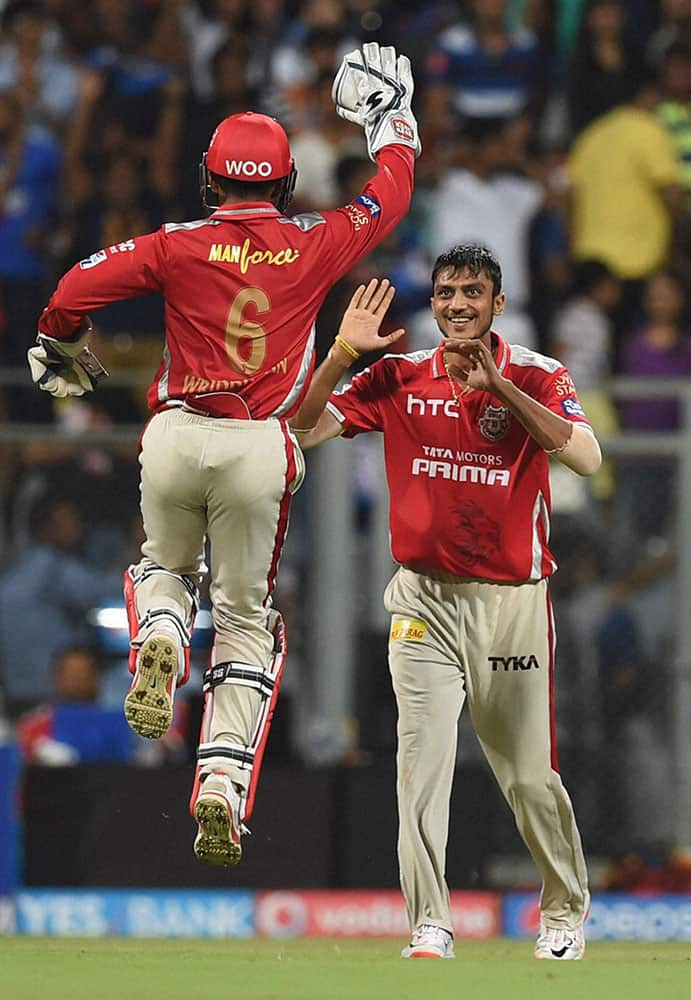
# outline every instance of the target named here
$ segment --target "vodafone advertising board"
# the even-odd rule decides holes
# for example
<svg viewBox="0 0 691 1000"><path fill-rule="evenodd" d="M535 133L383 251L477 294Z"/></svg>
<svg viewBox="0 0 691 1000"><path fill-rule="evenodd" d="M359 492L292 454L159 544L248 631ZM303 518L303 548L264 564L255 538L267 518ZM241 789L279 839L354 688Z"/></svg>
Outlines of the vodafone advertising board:
<svg viewBox="0 0 691 1000"><path fill-rule="evenodd" d="M255 917L256 934L262 936L278 938L299 936L322 937L408 937L409 930L405 906L401 894L396 891L351 890L345 891L308 890L304 891L266 891L257 893ZM451 892L452 918L456 937L480 939L492 937L500 933L500 908L498 895L488 892Z"/></svg>

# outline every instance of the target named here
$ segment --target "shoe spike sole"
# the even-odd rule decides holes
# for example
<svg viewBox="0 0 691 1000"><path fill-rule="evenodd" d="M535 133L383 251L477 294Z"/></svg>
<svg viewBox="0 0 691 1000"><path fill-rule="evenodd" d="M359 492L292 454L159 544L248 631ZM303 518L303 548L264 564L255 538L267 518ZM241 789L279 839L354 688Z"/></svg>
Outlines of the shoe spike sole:
<svg viewBox="0 0 691 1000"><path fill-rule="evenodd" d="M230 835L231 818L227 807L217 799L199 798L195 807L195 818L199 826L199 832L195 841L194 849L197 859L208 864L222 866L232 866L238 864L241 859L242 850L240 845L233 842Z"/></svg>
<svg viewBox="0 0 691 1000"><path fill-rule="evenodd" d="M171 675L176 678L178 667L177 649L174 642L168 636L154 635L144 641L138 655L137 679L125 698L124 713L130 728L143 737L157 739L164 735L172 725L173 711L173 699L167 688L171 680Z"/></svg>

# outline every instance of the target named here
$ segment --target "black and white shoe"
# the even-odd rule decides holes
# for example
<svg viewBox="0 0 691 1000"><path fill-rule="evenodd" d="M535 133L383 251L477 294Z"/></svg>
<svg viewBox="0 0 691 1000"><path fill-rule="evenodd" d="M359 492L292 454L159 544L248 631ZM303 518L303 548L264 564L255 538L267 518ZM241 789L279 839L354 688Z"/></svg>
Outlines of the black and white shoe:
<svg viewBox="0 0 691 1000"><path fill-rule="evenodd" d="M534 955L537 959L560 960L579 960L583 958L585 951L585 941L583 923L572 929L547 927L541 923L535 947Z"/></svg>

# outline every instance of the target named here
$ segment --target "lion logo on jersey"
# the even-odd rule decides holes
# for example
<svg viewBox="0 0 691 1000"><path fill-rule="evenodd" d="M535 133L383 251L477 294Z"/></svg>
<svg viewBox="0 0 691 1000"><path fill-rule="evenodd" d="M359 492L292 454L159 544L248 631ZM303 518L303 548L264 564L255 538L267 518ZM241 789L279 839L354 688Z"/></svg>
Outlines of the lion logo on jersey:
<svg viewBox="0 0 691 1000"><path fill-rule="evenodd" d="M479 425L482 433L485 438L493 442L502 438L507 432L509 428L509 415L508 410L504 407L499 407L488 405L479 419Z"/></svg>
<svg viewBox="0 0 691 1000"><path fill-rule="evenodd" d="M455 545L469 565L490 559L500 547L501 541L501 525L489 517L481 506L472 500L467 500L452 508L452 512L455 516L455 520L453 537Z"/></svg>

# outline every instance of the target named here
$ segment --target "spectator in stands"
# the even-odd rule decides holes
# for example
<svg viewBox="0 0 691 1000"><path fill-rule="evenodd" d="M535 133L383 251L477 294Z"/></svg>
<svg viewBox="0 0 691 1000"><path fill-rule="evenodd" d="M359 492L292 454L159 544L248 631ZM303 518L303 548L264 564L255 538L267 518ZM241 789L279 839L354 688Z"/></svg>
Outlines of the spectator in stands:
<svg viewBox="0 0 691 1000"><path fill-rule="evenodd" d="M531 32L522 27L512 32L506 28L506 0L470 0L468 17L446 29L439 36L428 58L429 83L426 89L424 107L434 114L439 106L449 101L461 118L512 118L538 109L544 96L544 66L537 40ZM423 123L427 116L426 109L420 116Z"/></svg>
<svg viewBox="0 0 691 1000"><path fill-rule="evenodd" d="M573 133L577 134L592 121L628 99L641 72L644 57L628 41L625 35L626 9L621 0L588 0L582 21L578 39L569 70L567 87L570 125Z"/></svg>
<svg viewBox="0 0 691 1000"><path fill-rule="evenodd" d="M554 316L570 292L573 280L573 272L569 244L569 205L565 182L566 144L555 137L546 136L535 144L531 174L541 182L545 192L545 198L531 226L529 267L531 283L531 312L538 334L541 349L546 349Z"/></svg>
<svg viewBox="0 0 691 1000"><path fill-rule="evenodd" d="M217 95L216 74L213 63L221 49L228 47L231 51L238 47L248 49L248 35L247 31L248 13L245 0L188 0L182 7L180 22L188 57L191 90L194 100L203 103L214 100ZM235 82L239 88L245 85L246 60ZM234 112L222 112L226 115Z"/></svg>
<svg viewBox="0 0 691 1000"><path fill-rule="evenodd" d="M639 376L662 377L677 377L691 374L691 337L687 324L685 296L681 283L671 271L661 271L651 276L645 284L643 300L644 310L641 327L625 344L621 368L622 373ZM624 427L640 430L674 430L679 428L680 412L677 402L668 400L649 399L627 402L623 412Z"/></svg>
<svg viewBox="0 0 691 1000"><path fill-rule="evenodd" d="M60 147L52 134L41 127L28 122L18 97L11 91L0 92L0 361L13 366L19 366L36 336L37 304L45 298L45 282L49 272L50 233L55 221L61 162ZM12 418L32 421L50 417L52 407L32 398L20 387L7 394L6 408Z"/></svg>
<svg viewBox="0 0 691 1000"><path fill-rule="evenodd" d="M216 49L204 73L209 79L209 85L205 89L203 98L193 90L189 92L185 114L183 132L185 140L180 149L180 177L182 193L182 212L185 219L195 219L199 214L198 150L206 148L217 124L223 118L258 106L258 94L247 82L247 63L249 58L250 46L246 37L231 33L225 42Z"/></svg>
<svg viewBox="0 0 691 1000"><path fill-rule="evenodd" d="M178 166L180 141L184 119L186 88L181 80L173 76L141 95L126 95L124 105L113 93L113 85L106 73L90 71L83 74L79 104L66 138L66 185L75 205L70 206L72 213L78 212L86 202L101 195L99 186L112 161L127 157L133 159L141 176L138 187L146 187L155 205L175 214L178 208ZM137 124L127 109L130 101L137 103L141 119Z"/></svg>
<svg viewBox="0 0 691 1000"><path fill-rule="evenodd" d="M104 708L98 704L100 681L100 668L94 652L87 646L74 645L58 650L53 659L54 690L48 704L42 705L20 717L17 724L17 740L25 762L55 765L102 762L131 762L134 758L138 741L137 736L130 729L121 710Z"/></svg>
<svg viewBox="0 0 691 1000"><path fill-rule="evenodd" d="M626 607L612 607L596 631L596 642L602 717L607 740L603 750L603 766L600 773L599 788L602 806L600 814L601 834L611 852L616 854L631 846L637 819L632 813L632 786L641 779L641 751L640 728L646 717L652 691L651 667L645 661L640 634L635 617ZM622 769L623 760L628 766Z"/></svg>
<svg viewBox="0 0 691 1000"><path fill-rule="evenodd" d="M296 16L290 20L288 6L280 0L254 0L247 4L247 37L252 39L247 69L248 84L258 92L258 110L276 117L290 132L292 108L286 94L286 89L305 80L309 74L309 61L303 50L304 39L312 29L340 30L345 35L345 6L337 0L302 0L297 6ZM354 38L349 44L345 39L341 55L358 44Z"/></svg>
<svg viewBox="0 0 691 1000"><path fill-rule="evenodd" d="M63 52L62 37L58 22L48 14L47 5L38 0L12 0L4 6L2 16L2 39L0 43L0 92L13 92L22 103L29 123L40 125L60 137L66 123L76 106L79 83L79 69Z"/></svg>
<svg viewBox="0 0 691 1000"><path fill-rule="evenodd" d="M69 256L71 262L91 256L94 247L121 246L126 253L131 236L151 232L165 222L163 200L156 191L149 186L146 165L125 145L122 150L108 158L104 165L100 183L94 185L91 197L80 205L74 206L74 239ZM164 324L162 299L159 295L148 294L134 301L113 303L98 313L98 330L110 334L124 333L136 337L159 337Z"/></svg>
<svg viewBox="0 0 691 1000"><path fill-rule="evenodd" d="M183 129L186 91L184 84L167 70L161 80L155 73L150 87L135 75L132 82L115 74L116 83L111 79L114 69L107 72L88 71L83 74L77 110L67 134L65 184L70 197L70 235L65 252L65 266L92 253L93 248L124 244L131 236L153 231L170 218L178 218L181 213L178 170L180 139ZM110 333L125 332L129 335L159 335L163 322L163 307L159 296L147 295L136 302L111 305L99 315L99 327ZM143 113L150 126L131 122L126 109L133 100L149 108ZM146 87L140 95L138 86Z"/></svg>
<svg viewBox="0 0 691 1000"><path fill-rule="evenodd" d="M603 725L603 765L598 783L601 793L600 836L610 834L609 849L619 857L633 847L649 848L663 844L673 836L668 819L673 811L674 783L669 726L671 667L675 658L676 580L674 551L658 546L656 551L645 551L637 537L636 546L629 549L628 567L612 581L605 612L594 629Z"/></svg>
<svg viewBox="0 0 691 1000"><path fill-rule="evenodd" d="M661 65L670 46L679 42L684 43L687 47L691 47L691 3L687 0L661 0L661 22L656 31L651 34L647 42L646 55L651 64L656 67Z"/></svg>
<svg viewBox="0 0 691 1000"><path fill-rule="evenodd" d="M592 122L575 141L568 162L572 216L571 252L576 261L598 259L605 263L613 274L627 283L622 301L628 315L620 317L620 324L630 324L638 309L642 281L668 261L672 247L674 228L682 209L681 172L674 143L655 115L658 91L654 80L644 74L639 81L633 98Z"/></svg>
<svg viewBox="0 0 691 1000"><path fill-rule="evenodd" d="M573 293L555 315L550 338L549 353L560 360L569 370L579 388L579 394L583 399L589 393L602 391L612 372L614 357L614 332L611 319L611 314L620 297L621 285L604 263L594 260L581 262L576 269ZM590 407L584 402L584 407L590 415Z"/></svg>
<svg viewBox="0 0 691 1000"><path fill-rule="evenodd" d="M672 272L658 272L646 281L643 297L643 322L639 330L624 343L621 373L633 376L658 378L691 376L691 335L686 325L684 290L679 280ZM624 471L623 486L624 497L632 518L631 533L637 540L666 535L674 509L675 485L675 470L671 460L652 458L627 465ZM622 407L621 426L631 431L677 431L680 427L680 406L676 397L629 400Z"/></svg>
<svg viewBox="0 0 691 1000"><path fill-rule="evenodd" d="M579 395L598 440L605 440L617 431L619 426L616 410L607 388L607 383L613 371L615 336L612 314L620 298L621 284L600 261L584 261L577 267L573 293L556 313L552 324L548 353L557 358L567 367L579 388ZM600 499L607 499L612 495L614 488L613 469L606 460L588 484L594 496Z"/></svg>
<svg viewBox="0 0 691 1000"><path fill-rule="evenodd" d="M77 553L83 537L83 523L75 504L48 495L33 508L30 524L32 541L0 578L0 676L11 715L15 717L21 712L50 698L53 690L52 661L58 649L84 641L87 635L86 613L94 604L120 590L120 574L93 571Z"/></svg>
<svg viewBox="0 0 691 1000"><path fill-rule="evenodd" d="M135 499L138 480L135 442L113 442L108 446L83 443L81 435L90 431L105 431L117 424L140 425L143 413L127 389L110 387L106 383L99 392L74 400L60 408L56 420L56 429L63 432L60 445L56 442L27 444L22 451L20 462L14 476L14 494L9 508L13 511L10 523L16 543L26 533L26 515L36 497L57 496L88 512L88 526L80 552L92 568L110 570L121 568L132 530L132 520L138 509ZM139 548L135 546L132 550L135 558Z"/></svg>
<svg viewBox="0 0 691 1000"><path fill-rule="evenodd" d="M510 340L532 348L536 346L536 334L528 311L530 295L529 244L531 226L546 197L544 185L529 175L531 166L525 154L525 130L523 121L499 121L491 119L478 119L464 127L460 142L460 165L447 171L431 200L431 245L448 246L485 241L502 263L507 302L513 304L497 322L497 330Z"/></svg>
<svg viewBox="0 0 691 1000"><path fill-rule="evenodd" d="M305 53L310 59L310 74L303 82L288 89L292 113L291 150L296 162L300 163L295 191L296 211L316 210L330 206L337 197L336 167L340 157L352 153L365 153L361 132L334 114L331 95L334 67L338 65L337 53L341 51L339 37L334 31L314 30L305 40Z"/></svg>
<svg viewBox="0 0 691 1000"><path fill-rule="evenodd" d="M148 184L168 205L176 207L178 147L182 126L186 86L182 75L186 54L180 18L180 0L169 0L165 3L148 5L126 2L113 4L107 0L98 0L96 7L99 41L84 55L86 66L101 77L101 91L97 102L91 102L89 117L79 116L81 129L78 138L71 138L72 156L91 157L90 172L98 176L105 166L104 161L126 150L145 163L148 170Z"/></svg>
<svg viewBox="0 0 691 1000"><path fill-rule="evenodd" d="M676 146L681 164L682 175L681 179L686 197L686 214L691 213L691 47L679 42L668 47L660 69L661 100L657 107L658 118L670 134Z"/></svg>

